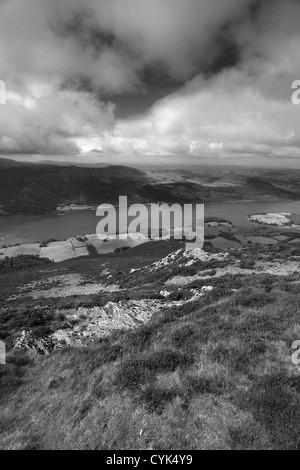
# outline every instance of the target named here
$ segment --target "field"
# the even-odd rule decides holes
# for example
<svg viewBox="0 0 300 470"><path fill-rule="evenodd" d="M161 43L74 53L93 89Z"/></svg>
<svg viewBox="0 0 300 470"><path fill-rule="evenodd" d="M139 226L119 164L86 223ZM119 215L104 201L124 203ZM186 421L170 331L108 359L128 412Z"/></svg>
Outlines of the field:
<svg viewBox="0 0 300 470"><path fill-rule="evenodd" d="M79 257L89 256L91 251L100 254L112 253L116 248L120 248L127 246L130 248L145 243L144 240L135 241L133 240L110 240L106 243L99 239L96 234L92 234L82 237L82 241L80 241L74 237L67 240L57 241L53 241L31 244L24 244L8 247L0 248L0 261L5 259L7 257L15 257L27 255L39 256L43 258L47 258L57 263Z"/></svg>

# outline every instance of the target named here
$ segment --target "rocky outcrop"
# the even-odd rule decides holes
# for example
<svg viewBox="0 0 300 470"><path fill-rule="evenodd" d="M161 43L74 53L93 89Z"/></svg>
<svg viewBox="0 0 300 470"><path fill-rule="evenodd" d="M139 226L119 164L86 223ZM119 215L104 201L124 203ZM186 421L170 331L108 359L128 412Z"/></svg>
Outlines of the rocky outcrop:
<svg viewBox="0 0 300 470"><path fill-rule="evenodd" d="M53 350L59 346L59 345L51 336L43 338L38 338L34 337L31 331L26 331L24 330L21 335L14 343L12 349L19 350L36 354L45 355L50 354Z"/></svg>
<svg viewBox="0 0 300 470"><path fill-rule="evenodd" d="M173 264L174 262L178 262L180 266L191 266L199 261L207 262L212 260L219 261L223 261L229 259L229 253L208 253L200 249L190 250L185 250L181 249L173 253L169 254L164 258L150 266L150 272L154 271L163 267Z"/></svg>
<svg viewBox="0 0 300 470"><path fill-rule="evenodd" d="M212 286L204 287L200 290L192 289L191 292L192 296L189 300L169 301L167 299L153 299L134 300L115 302L108 302L104 307L80 308L73 310L60 311L71 324L75 324L74 328L60 329L46 338L35 338L31 331L23 331L21 336L14 342L13 349L17 349L29 351L35 354L49 354L55 349L66 346L71 347L85 346L98 339L106 337L116 330L126 330L135 328L146 323L158 312L164 308L177 307L186 303L195 301L206 294L204 293L213 289Z"/></svg>

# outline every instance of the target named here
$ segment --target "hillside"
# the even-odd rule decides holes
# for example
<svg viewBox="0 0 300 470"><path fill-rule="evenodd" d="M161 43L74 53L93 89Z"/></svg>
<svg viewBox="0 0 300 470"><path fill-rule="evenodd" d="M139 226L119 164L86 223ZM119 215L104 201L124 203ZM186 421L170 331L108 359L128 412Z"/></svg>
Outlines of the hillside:
<svg viewBox="0 0 300 470"><path fill-rule="evenodd" d="M14 160L5 158L0 158L0 169L4 169L11 168L21 167L24 166L23 164Z"/></svg>
<svg viewBox="0 0 300 470"><path fill-rule="evenodd" d="M103 202L117 202L120 193L121 196L125 190L130 197L136 197L140 190L140 182L142 175L138 170L122 167L108 167L99 169L81 168L73 166L65 167L50 165L32 165L28 165L6 168L0 171L0 203L5 212L11 214L22 213L39 214L54 211L58 205L70 202L86 204L99 204Z"/></svg>
<svg viewBox="0 0 300 470"><path fill-rule="evenodd" d="M282 199L300 200L299 171L287 171L283 179L284 183L279 184L281 171L238 169L231 170L199 168L195 170L181 170L168 168L165 172L141 170L123 166L109 166L101 168L39 164L20 163L5 159L0 159L0 212L13 215L18 214L45 214L55 211L58 206L69 204L98 205L102 203L117 203L120 195L128 195L129 203L141 202L146 203L166 202L171 203L200 203L232 201L249 199L274 201Z"/></svg>
<svg viewBox="0 0 300 470"><path fill-rule="evenodd" d="M121 253L71 260L63 263L4 270L0 276L1 287L0 312L1 338L9 346L8 365L0 368L1 388L0 411L2 418L0 430L0 448L5 449L178 449L299 449L300 376L298 367L291 360L293 342L300 339L299 314L300 250L295 244L283 242L275 246L245 246L224 252L215 249L207 242L205 251L185 252L182 243L155 242Z"/></svg>

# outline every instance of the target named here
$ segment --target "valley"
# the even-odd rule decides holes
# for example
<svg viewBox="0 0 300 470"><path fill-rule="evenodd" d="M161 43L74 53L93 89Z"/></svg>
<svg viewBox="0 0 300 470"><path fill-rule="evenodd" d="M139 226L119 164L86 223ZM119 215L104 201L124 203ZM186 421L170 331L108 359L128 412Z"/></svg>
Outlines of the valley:
<svg viewBox="0 0 300 470"><path fill-rule="evenodd" d="M81 192L80 200L70 192L70 182L78 170L60 167L68 181L66 193L52 201L54 212L48 213L50 206L30 204L35 199L39 201L37 187L44 168L37 168L37 180L29 183L31 195L28 204L36 214L17 215L19 199L10 199L5 208L12 208L13 214L0 217L0 340L6 344L7 362L0 370L0 412L4 426L0 427L0 449L145 449L295 449L299 447L300 368L292 362L293 344L299 337L300 232L297 223L300 212L296 176L291 171L279 188L276 172L250 173L237 169L231 176L222 169L212 174L176 171L160 175L121 168L97 168L97 191L91 196ZM158 201L194 202L195 193L209 200L205 205L205 241L203 249L186 251L184 242L172 239L142 243L98 239L94 232L97 222L93 205L98 203L98 197L109 197L99 202L113 202L119 188L115 178L119 171L128 173L129 201L146 201L154 195ZM100 186L98 178L107 179L107 186ZM63 176L52 168L55 180ZM22 189L17 197L22 198L28 189ZM94 169L87 168L87 174L95 176Z"/></svg>
<svg viewBox="0 0 300 470"><path fill-rule="evenodd" d="M99 168L42 164L19 163L6 159L0 159L0 207L2 215L43 215L53 213L59 208L93 206L105 203L117 204L119 196L127 194L129 203L155 203L163 201L167 203L214 203L234 201L279 201L288 200L295 201L300 200L300 170L285 170L284 174L279 170L259 169L235 167L199 167L187 169L156 170L138 169L122 166L108 166Z"/></svg>

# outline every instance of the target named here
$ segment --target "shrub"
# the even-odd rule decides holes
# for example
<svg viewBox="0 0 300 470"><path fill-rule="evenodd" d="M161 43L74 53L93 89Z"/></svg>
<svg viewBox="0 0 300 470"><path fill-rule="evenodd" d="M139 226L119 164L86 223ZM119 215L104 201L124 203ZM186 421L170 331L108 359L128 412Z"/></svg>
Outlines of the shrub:
<svg viewBox="0 0 300 470"><path fill-rule="evenodd" d="M255 267L255 261L252 259L244 259L246 260L242 260L240 264L240 268L243 269L254 269Z"/></svg>
<svg viewBox="0 0 300 470"><path fill-rule="evenodd" d="M220 234L220 236L229 241L232 241L240 243L240 242L231 232L227 232L221 231Z"/></svg>
<svg viewBox="0 0 300 470"><path fill-rule="evenodd" d="M255 292L244 289L237 294L236 299L237 303L243 306L244 307L262 307L266 305L270 304L276 301L276 298L269 293L267 292Z"/></svg>
<svg viewBox="0 0 300 470"><path fill-rule="evenodd" d="M158 351L155 351L145 354L139 358L130 358L122 361L116 374L115 383L123 388L131 388L136 389L137 386L147 383L150 380L159 372L172 372L178 367L187 366L193 362L192 356L168 349L163 349Z"/></svg>
<svg viewBox="0 0 300 470"><path fill-rule="evenodd" d="M119 253L129 250L130 248L129 246L125 246L123 247L119 247L115 248L114 253Z"/></svg>
<svg viewBox="0 0 300 470"><path fill-rule="evenodd" d="M145 369L143 362L139 359L132 358L122 361L116 374L115 381L116 385L118 385L122 388L136 389L140 384L144 383L149 380L150 376L149 370Z"/></svg>
<svg viewBox="0 0 300 470"><path fill-rule="evenodd" d="M98 252L96 248L91 244L86 244L86 247L88 251L90 257L91 256L98 256Z"/></svg>
<svg viewBox="0 0 300 470"><path fill-rule="evenodd" d="M76 236L76 240L82 243L84 243L88 241L88 238L85 236Z"/></svg>
<svg viewBox="0 0 300 470"><path fill-rule="evenodd" d="M150 384L140 395L140 399L146 403L146 405L150 412L162 413L163 409L164 409L166 404L171 401L175 398L177 394L177 390L163 390L156 387Z"/></svg>
<svg viewBox="0 0 300 470"><path fill-rule="evenodd" d="M185 325L179 327L173 332L171 336L171 340L175 347L181 348L187 345L191 340L195 333L195 328L191 325Z"/></svg>
<svg viewBox="0 0 300 470"><path fill-rule="evenodd" d="M49 264L54 262L47 258L41 258L36 255L22 255L12 258L7 257L3 260L0 260L0 271L13 271L22 270L32 266Z"/></svg>
<svg viewBox="0 0 300 470"><path fill-rule="evenodd" d="M145 364L148 369L155 372L167 372L174 371L177 367L181 366L185 366L190 364L193 362L191 356L186 354L183 354L177 351L174 351L170 349L164 349L159 351L155 351L149 354L145 361Z"/></svg>
<svg viewBox="0 0 300 470"><path fill-rule="evenodd" d="M202 394L210 394L221 395L224 391L225 387L224 382L216 377L199 377L187 376L185 383L187 392L190 396Z"/></svg>
<svg viewBox="0 0 300 470"><path fill-rule="evenodd" d="M50 240L42 241L39 246L42 248L47 247L48 247L49 244L52 243L59 241L56 239L48 239Z"/></svg>
<svg viewBox="0 0 300 470"><path fill-rule="evenodd" d="M141 325L140 327L129 332L127 334L126 342L125 347L125 351L134 354L139 353L143 351L148 348L152 339L156 332L156 327L153 325Z"/></svg>

